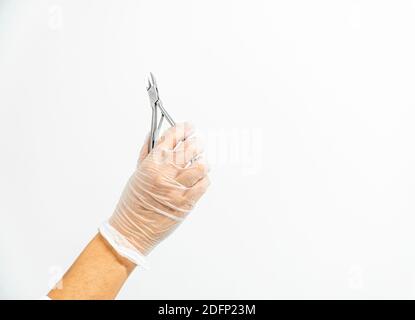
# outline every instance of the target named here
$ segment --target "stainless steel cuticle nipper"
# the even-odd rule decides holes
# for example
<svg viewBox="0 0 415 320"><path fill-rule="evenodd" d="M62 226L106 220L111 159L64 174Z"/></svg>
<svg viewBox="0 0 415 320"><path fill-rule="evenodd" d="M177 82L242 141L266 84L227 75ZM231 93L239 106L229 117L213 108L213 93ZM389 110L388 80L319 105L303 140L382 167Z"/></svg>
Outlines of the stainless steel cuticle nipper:
<svg viewBox="0 0 415 320"><path fill-rule="evenodd" d="M161 128L164 117L168 121L171 126L176 126L174 121L164 108L162 102L160 98L156 80L153 74L151 72L148 78L148 83L147 90L149 97L152 110L151 127L149 141L149 153L153 149L157 141L159 131ZM158 120L158 110L160 110L161 114L160 120Z"/></svg>

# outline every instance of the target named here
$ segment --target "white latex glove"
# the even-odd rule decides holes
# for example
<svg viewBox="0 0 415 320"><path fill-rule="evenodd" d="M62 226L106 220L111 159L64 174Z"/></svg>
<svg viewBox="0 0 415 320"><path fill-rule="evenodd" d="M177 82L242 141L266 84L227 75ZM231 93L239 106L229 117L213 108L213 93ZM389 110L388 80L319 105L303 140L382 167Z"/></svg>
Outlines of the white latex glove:
<svg viewBox="0 0 415 320"><path fill-rule="evenodd" d="M145 256L174 230L193 208L198 200L205 192L210 183L207 175L209 167L202 156L203 149L198 138L193 135L194 127L186 122L168 129L160 139L154 149L148 154L148 143L146 142L141 151L137 167L128 182L112 217L100 227L100 232L114 248L118 253L137 264L145 265Z"/></svg>

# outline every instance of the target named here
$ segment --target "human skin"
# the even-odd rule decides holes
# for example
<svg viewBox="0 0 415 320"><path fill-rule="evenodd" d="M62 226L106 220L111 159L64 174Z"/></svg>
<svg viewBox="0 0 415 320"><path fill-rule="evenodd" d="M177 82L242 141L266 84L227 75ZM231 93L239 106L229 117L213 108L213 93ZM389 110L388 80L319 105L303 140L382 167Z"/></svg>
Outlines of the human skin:
<svg viewBox="0 0 415 320"><path fill-rule="evenodd" d="M167 130L157 143L156 147L148 155L148 138L141 150L136 170L132 177L134 183L128 183L124 192L127 196L120 199L122 207L114 213L118 218L113 225L123 232L127 229L134 231L126 235L131 238L125 238L129 243L133 244L138 251L146 256L175 226L178 221L159 213L164 211L157 206L170 208L169 215L184 215L191 211L194 205L204 193L209 185L208 172L208 165L199 157L204 149L199 146L198 139L190 138L195 129L187 123L181 123ZM63 277L56 287L49 292L48 296L52 299L111 299L115 298L122 286L136 266L132 261L120 256L100 233L93 238ZM153 159L162 155L175 161L157 162ZM136 171L149 180L136 180ZM136 185L143 186L146 191L140 197L134 198L143 190ZM155 201L159 192L161 195L162 203ZM164 183L160 185L159 181L165 181L171 175L169 184ZM148 207L143 205L153 203ZM125 221L131 222L128 226Z"/></svg>
<svg viewBox="0 0 415 320"><path fill-rule="evenodd" d="M49 292L48 297L54 300L99 300L114 299L129 276L136 266L136 265L118 254L112 248L100 234L97 234L86 247L63 277L59 285Z"/></svg>

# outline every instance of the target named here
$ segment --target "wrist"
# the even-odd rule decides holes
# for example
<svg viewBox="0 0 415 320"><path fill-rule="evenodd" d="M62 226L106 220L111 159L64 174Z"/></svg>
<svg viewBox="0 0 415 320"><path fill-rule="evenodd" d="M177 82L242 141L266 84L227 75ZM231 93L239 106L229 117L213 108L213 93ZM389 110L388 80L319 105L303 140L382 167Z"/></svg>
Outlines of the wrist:
<svg viewBox="0 0 415 320"><path fill-rule="evenodd" d="M137 265L128 259L120 255L108 242L99 232L97 236L97 241L101 242L103 247L105 247L105 249L108 253L108 255L112 255L114 263L115 264L116 264L120 267L125 269L125 271L129 274L134 270Z"/></svg>
<svg viewBox="0 0 415 320"><path fill-rule="evenodd" d="M122 234L115 228L111 225L110 221L106 221L100 226L99 231L100 234L118 255L122 257L135 265L140 265L141 267L148 268L146 256L136 247Z"/></svg>

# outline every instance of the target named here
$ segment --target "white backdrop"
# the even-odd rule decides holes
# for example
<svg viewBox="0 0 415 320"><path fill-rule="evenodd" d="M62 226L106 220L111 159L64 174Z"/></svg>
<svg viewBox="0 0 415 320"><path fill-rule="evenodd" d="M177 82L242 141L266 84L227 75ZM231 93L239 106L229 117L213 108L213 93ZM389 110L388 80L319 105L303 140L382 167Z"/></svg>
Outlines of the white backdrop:
<svg viewBox="0 0 415 320"><path fill-rule="evenodd" d="M68 267L97 230L97 226L111 214L126 181L134 167L138 151L150 124L150 110L144 80L149 70L156 74L165 106L177 121L189 120L196 124L205 139L212 168L210 189L186 222L151 255L151 270L136 270L120 294L120 298L415 298L415 126L415 1L191 1L81 1L24 1L0 0L0 298L35 298L45 294L57 275Z"/></svg>

